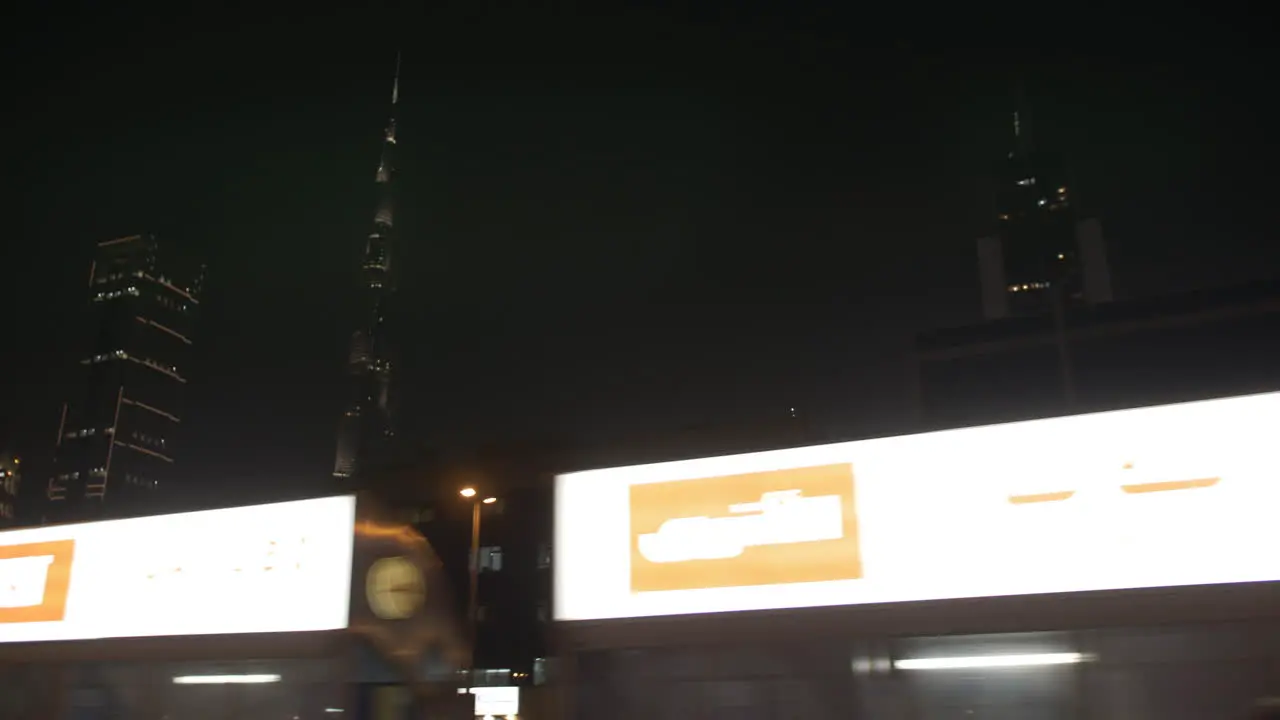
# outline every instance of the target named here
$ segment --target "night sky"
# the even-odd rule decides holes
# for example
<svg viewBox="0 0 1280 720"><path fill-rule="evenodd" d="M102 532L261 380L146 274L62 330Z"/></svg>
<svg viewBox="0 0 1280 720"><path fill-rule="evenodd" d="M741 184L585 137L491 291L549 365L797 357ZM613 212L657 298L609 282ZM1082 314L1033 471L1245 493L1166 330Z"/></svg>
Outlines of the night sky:
<svg viewBox="0 0 1280 720"><path fill-rule="evenodd" d="M1280 257L1269 171L1278 165L1269 88L1274 50L1250 51L1248 34L1210 19L1145 18L1139 31L1099 17L1069 28L1037 20L1036 31L970 33L954 25L922 29L853 14L794 9L782 14L627 11L599 17L448 11L387 17L316 15L283 20L114 14L34 19L5 45L8 96L17 112L2 145L10 180L1 304L6 332L0 405L0 441L34 458L50 452L64 381L83 340L68 330L86 303L84 283L94 242L141 231L199 250L210 266L185 425L184 471L206 487L328 488L360 250L372 221L374 177L397 43L403 48L399 236L402 434L421 447L457 448L537 433L592 443L682 426L779 415L794 406L830 437L856 437L901 428L907 417L904 353L915 330L978 320L975 238L992 230L990 169L1010 148L1014 77L1026 75L1037 143L1067 154L1083 209L1103 219L1117 294L1139 296L1270 275Z"/></svg>

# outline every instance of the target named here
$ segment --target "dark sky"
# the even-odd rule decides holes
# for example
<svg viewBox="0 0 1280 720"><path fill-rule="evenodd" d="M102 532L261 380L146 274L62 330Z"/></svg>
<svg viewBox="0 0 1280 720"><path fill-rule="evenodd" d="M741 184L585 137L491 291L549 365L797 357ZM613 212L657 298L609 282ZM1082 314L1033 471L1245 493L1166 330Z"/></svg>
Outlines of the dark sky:
<svg viewBox="0 0 1280 720"><path fill-rule="evenodd" d="M422 446L470 446L490 438L550 432L597 441L635 431L776 414L795 405L831 436L874 435L906 418L903 353L914 330L977 319L975 238L991 229L989 168L1009 149L1013 76L1026 73L1038 142L1068 155L1084 208L1103 219L1118 293L1142 295L1268 275L1278 260L1270 170L1278 165L1269 88L1274 51L1250 49L1250 33L1211 18L1144 17L1141 28L1114 28L1115 17L1087 18L1071 27L1033 18L1034 32L1001 30L974 16L929 28L796 4L772 13L633 10L596 16L518 14L486 10L381 17L315 14L286 20L110 13L28 19L4 49L16 124L2 141L11 207L0 288L7 338L0 406L0 438L32 457L47 454L56 426L63 371L80 346L67 329L85 305L83 283L94 241L145 230L199 250L211 266L188 410L186 468L197 482L238 487L265 484L327 487L358 257L372 217L373 179L397 43L403 48L398 269L401 289L403 433Z"/></svg>

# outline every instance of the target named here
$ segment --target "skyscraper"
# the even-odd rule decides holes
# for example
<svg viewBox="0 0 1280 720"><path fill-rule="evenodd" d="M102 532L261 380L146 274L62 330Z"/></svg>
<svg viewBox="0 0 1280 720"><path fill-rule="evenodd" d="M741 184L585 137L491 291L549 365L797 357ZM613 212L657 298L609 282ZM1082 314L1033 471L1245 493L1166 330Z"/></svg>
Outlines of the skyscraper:
<svg viewBox="0 0 1280 720"><path fill-rule="evenodd" d="M996 172L996 234L978 240L984 311L989 320L1014 315L1047 314L1058 305L1093 304L1111 301L1110 279L1100 225L1097 220L1080 217L1064 158L1033 146L1027 114L1021 107L1013 115L1014 146Z"/></svg>
<svg viewBox="0 0 1280 720"><path fill-rule="evenodd" d="M397 56L391 101L391 112L383 139L380 159L375 177L378 194L373 226L366 242L361 271L360 324L352 336L348 358L349 394L339 428L333 475L348 482L358 479L361 473L385 461L393 438L391 391L392 370L391 349L386 319L393 291L392 258L394 230L394 167L396 144L396 112L398 101L399 56Z"/></svg>
<svg viewBox="0 0 1280 720"><path fill-rule="evenodd" d="M63 521L143 514L158 508L158 498L167 494L177 454L176 437L181 426L181 410L192 346L192 331L204 277L203 265L184 267L171 256L161 257L159 242L152 235L134 235L98 243L88 277L89 321L79 365L82 374L62 408L55 446L54 467L46 489L45 521Z"/></svg>

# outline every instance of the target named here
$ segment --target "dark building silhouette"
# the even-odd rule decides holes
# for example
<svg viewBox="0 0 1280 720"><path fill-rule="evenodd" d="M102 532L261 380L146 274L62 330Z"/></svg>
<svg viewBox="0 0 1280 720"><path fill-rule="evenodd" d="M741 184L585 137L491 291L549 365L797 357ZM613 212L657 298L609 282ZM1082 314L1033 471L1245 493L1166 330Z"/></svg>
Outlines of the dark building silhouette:
<svg viewBox="0 0 1280 720"><path fill-rule="evenodd" d="M511 484L493 493L499 499L492 505L482 505L477 603L476 668L487 671L478 677L480 683L494 685L532 685L544 671L545 659L550 654L548 640L551 606L551 551L553 495L549 476L525 478L527 484ZM466 608L468 602L471 506L458 498L452 498L424 506L417 517L417 527L428 536L443 560L454 587L458 589L457 607Z"/></svg>
<svg viewBox="0 0 1280 720"><path fill-rule="evenodd" d="M134 235L98 243L88 277L88 318L73 390L63 405L55 443L53 470L46 487L41 519L54 522L143 514L158 509L178 476L174 473L188 368L192 356L193 330L204 279L204 267L162 252L159 241L152 235Z"/></svg>
<svg viewBox="0 0 1280 720"><path fill-rule="evenodd" d="M1110 278L1100 221L1081 216L1065 159L1061 155L1033 146L1027 114L1022 109L1014 113L1014 148L995 170L995 233L977 241L984 313L988 319L1047 313L1059 305L1073 306L1103 303L1111 300Z"/></svg>
<svg viewBox="0 0 1280 720"><path fill-rule="evenodd" d="M387 463L394 432L392 421L392 349L386 320L394 288L392 257L394 230L394 185L396 138L395 111L398 99L399 57L397 63L392 95L392 113L384 134L381 155L375 178L378 190L378 198L373 227L366 241L361 271L360 325L352 335L347 363L350 386L339 428L333 475L350 486L357 484L361 473Z"/></svg>
<svg viewBox="0 0 1280 720"><path fill-rule="evenodd" d="M1266 282L1081 308L1066 314L1060 329L1051 316L1015 318L968 327L938 330L918 335L915 348L912 384L920 424L927 429L982 424L1270 391L1280 389L1280 281Z"/></svg>
<svg viewBox="0 0 1280 720"><path fill-rule="evenodd" d="M19 503L18 503L22 477L22 468L20 458L10 453L0 453L0 529L12 525L17 521Z"/></svg>
<svg viewBox="0 0 1280 720"><path fill-rule="evenodd" d="M493 504L480 504L481 513L475 661L478 685L530 685L545 676L551 599L552 477L566 455L562 446L552 442L505 442L448 457L427 457L391 472L371 473L370 481L394 504L404 509L409 519L435 548L444 565L457 609L468 608L473 503L485 497L497 498ZM469 500L458 494L465 487L477 488L479 495Z"/></svg>

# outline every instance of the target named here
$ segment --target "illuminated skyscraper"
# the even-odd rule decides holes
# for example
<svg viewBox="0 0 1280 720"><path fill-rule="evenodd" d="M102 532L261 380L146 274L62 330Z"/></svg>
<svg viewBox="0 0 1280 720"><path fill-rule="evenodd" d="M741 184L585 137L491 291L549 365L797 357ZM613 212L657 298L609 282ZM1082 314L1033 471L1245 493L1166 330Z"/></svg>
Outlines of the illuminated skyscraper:
<svg viewBox="0 0 1280 720"><path fill-rule="evenodd" d="M177 453L176 438L182 422L181 411L192 347L192 332L203 284L204 266L192 265L185 269L168 256L163 259L155 236L135 235L98 243L88 277L89 320L79 360L81 376L64 402L55 443L54 467L46 488L42 519L55 522L143 514L162 508L159 500L169 494Z"/></svg>
<svg viewBox="0 0 1280 720"><path fill-rule="evenodd" d="M393 292L392 257L394 229L394 164L397 138L395 113L398 100L399 57L397 57L391 101L391 114L385 131L376 178L378 197L372 230L368 236L364 252L361 277L360 324L351 337L348 370L351 385L339 428L333 476L350 482L369 469L385 461L393 436L391 393L392 372L391 349L386 319Z"/></svg>

